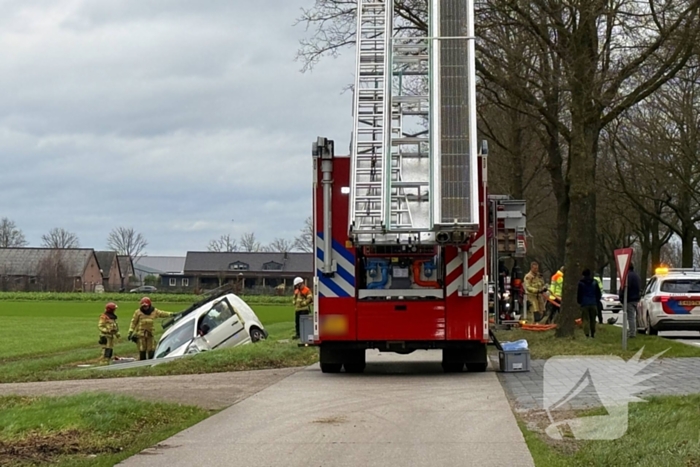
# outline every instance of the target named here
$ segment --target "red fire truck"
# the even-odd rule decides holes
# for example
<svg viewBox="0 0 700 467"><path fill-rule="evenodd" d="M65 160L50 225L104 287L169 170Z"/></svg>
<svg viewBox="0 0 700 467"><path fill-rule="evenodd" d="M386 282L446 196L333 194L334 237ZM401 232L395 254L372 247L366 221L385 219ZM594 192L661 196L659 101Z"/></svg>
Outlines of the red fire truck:
<svg viewBox="0 0 700 467"><path fill-rule="evenodd" d="M429 36L402 35L402 19L396 16L390 2L358 0L357 62L353 109L354 126L349 157L336 156L333 141L321 137L313 144L314 168L313 212L315 263L312 345L319 345L322 372L364 372L366 349L404 353L420 349L442 349L442 368L447 372L467 370L480 372L486 370L489 330L489 277L497 278L498 250L496 233L489 231L491 206L487 194L486 147L477 145L473 28L473 2L461 0L429 0ZM514 242L522 247L523 237Z"/></svg>

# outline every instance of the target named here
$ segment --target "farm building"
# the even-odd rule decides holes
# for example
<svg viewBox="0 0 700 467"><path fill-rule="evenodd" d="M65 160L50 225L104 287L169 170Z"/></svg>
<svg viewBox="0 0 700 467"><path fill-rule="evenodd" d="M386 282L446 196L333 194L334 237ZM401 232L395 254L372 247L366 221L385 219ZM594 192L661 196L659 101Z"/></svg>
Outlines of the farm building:
<svg viewBox="0 0 700 467"><path fill-rule="evenodd" d="M309 253L257 252L188 252L182 272L161 274L160 290L166 291L191 290L198 291L212 289L227 283L233 284L237 293L290 293L294 277L300 276L310 284L313 273L313 255Z"/></svg>
<svg viewBox="0 0 700 467"><path fill-rule="evenodd" d="M0 248L0 290L23 291L94 291L96 286L103 284L103 276L94 250L85 248L67 249L33 248Z"/></svg>
<svg viewBox="0 0 700 467"><path fill-rule="evenodd" d="M129 260L128 256L119 255L114 251L97 251L96 254L103 278L103 286L106 291L119 291L124 289L129 286L134 277L134 271L133 262Z"/></svg>

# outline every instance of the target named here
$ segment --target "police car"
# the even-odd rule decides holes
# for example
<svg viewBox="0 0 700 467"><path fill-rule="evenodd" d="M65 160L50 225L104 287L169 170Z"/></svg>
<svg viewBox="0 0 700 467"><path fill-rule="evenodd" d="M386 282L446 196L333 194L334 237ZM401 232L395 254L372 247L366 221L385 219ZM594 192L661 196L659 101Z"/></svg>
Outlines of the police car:
<svg viewBox="0 0 700 467"><path fill-rule="evenodd" d="M695 330L700 331L700 268L682 269L657 268L654 275L648 283L637 306L637 328L641 332L656 336L659 331L678 331Z"/></svg>

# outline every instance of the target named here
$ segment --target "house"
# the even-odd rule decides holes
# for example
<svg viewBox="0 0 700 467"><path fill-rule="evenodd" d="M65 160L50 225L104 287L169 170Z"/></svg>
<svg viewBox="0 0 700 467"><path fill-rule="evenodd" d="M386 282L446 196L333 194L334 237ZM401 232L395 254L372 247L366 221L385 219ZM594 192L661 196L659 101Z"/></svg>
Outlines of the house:
<svg viewBox="0 0 700 467"><path fill-rule="evenodd" d="M161 274L160 290L203 290L212 289L227 283L233 283L237 292L260 293L270 293L281 290L289 290L295 276L300 276L310 283L313 273L313 253L255 252L210 252L188 252L182 273Z"/></svg>
<svg viewBox="0 0 700 467"><path fill-rule="evenodd" d="M103 276L94 250L86 248L64 249L36 248L0 248L0 289L5 290L28 291L80 291L91 292L95 290L95 286L103 284Z"/></svg>
<svg viewBox="0 0 700 467"><path fill-rule="evenodd" d="M136 277L139 283L143 284L146 276L160 276L163 274L177 275L183 273L186 259L186 256L140 256L135 258L133 263Z"/></svg>

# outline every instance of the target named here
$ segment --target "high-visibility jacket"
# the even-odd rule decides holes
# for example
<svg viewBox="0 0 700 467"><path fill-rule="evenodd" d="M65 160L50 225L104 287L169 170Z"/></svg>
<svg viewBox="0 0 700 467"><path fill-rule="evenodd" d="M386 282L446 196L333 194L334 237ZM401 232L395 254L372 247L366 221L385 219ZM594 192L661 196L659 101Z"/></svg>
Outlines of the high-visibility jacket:
<svg viewBox="0 0 700 467"><path fill-rule="evenodd" d="M144 313L140 308L135 311L130 324L129 332L134 333L137 337L152 336L155 334L154 325L154 321L159 318L164 318L172 316L175 313L160 310L154 307L149 314Z"/></svg>
<svg viewBox="0 0 700 467"><path fill-rule="evenodd" d="M554 295L557 299L561 300L563 288L563 278L564 276L562 271L558 270L551 278L551 281L549 289L550 294Z"/></svg>
<svg viewBox="0 0 700 467"><path fill-rule="evenodd" d="M308 287L304 286L300 289L295 289L294 293L293 302L296 311L310 311L310 306L313 302L313 295L311 291Z"/></svg>
<svg viewBox="0 0 700 467"><path fill-rule="evenodd" d="M601 293L605 292L604 291L604 287L601 278L600 278L597 276L594 277L594 278L598 285L600 289Z"/></svg>

